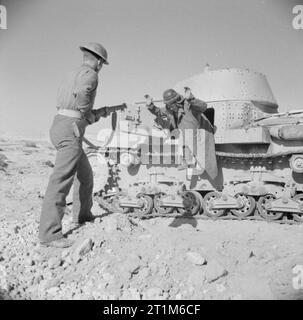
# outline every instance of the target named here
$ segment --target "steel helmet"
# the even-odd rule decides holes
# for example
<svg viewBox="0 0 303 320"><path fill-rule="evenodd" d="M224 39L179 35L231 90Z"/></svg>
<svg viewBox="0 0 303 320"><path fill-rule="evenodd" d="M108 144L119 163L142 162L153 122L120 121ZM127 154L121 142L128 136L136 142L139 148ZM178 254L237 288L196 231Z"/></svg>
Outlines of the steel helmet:
<svg viewBox="0 0 303 320"><path fill-rule="evenodd" d="M106 49L100 44L95 42L91 42L79 47L83 51L88 51L102 58L103 59L105 64L109 64L107 60L108 59L108 55Z"/></svg>
<svg viewBox="0 0 303 320"><path fill-rule="evenodd" d="M169 89L164 91L163 96L164 103L169 105L175 102L181 102L183 100L181 95L177 93L174 89Z"/></svg>

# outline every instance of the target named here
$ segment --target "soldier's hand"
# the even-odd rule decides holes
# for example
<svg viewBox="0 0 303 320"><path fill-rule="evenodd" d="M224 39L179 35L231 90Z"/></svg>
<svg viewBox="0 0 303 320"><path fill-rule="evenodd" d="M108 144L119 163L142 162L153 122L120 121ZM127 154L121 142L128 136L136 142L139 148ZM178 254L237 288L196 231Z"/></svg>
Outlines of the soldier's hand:
<svg viewBox="0 0 303 320"><path fill-rule="evenodd" d="M192 93L190 88L188 87L184 87L184 98L187 100L194 98L193 94Z"/></svg>
<svg viewBox="0 0 303 320"><path fill-rule="evenodd" d="M146 100L146 105L149 106L153 103L153 100L151 96L147 94L144 96Z"/></svg>

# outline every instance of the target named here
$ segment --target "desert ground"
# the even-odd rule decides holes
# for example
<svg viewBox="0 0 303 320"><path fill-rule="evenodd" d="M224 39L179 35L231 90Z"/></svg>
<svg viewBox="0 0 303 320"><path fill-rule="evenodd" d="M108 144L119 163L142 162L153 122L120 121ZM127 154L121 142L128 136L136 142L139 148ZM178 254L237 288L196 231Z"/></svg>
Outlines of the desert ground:
<svg viewBox="0 0 303 320"><path fill-rule="evenodd" d="M45 248L40 245L37 236L42 199L55 158L55 151L48 142L19 140L1 138L0 143L0 299L7 299L159 299L221 299L225 300L244 299L302 299L303 286L292 268L303 266L303 225L287 225L257 221L221 221L186 219L158 218L144 220L117 213L108 214L95 204L92 210L97 219L78 228L72 227L70 211L67 209L63 221L63 231L68 233L69 238L75 240L73 247L66 249Z"/></svg>

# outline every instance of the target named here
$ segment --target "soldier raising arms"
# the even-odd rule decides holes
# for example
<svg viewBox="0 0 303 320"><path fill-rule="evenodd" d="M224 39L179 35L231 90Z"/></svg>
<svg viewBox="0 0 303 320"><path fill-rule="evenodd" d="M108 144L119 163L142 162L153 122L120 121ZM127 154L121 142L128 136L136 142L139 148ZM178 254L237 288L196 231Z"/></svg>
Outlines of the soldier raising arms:
<svg viewBox="0 0 303 320"><path fill-rule="evenodd" d="M178 130L182 135L183 141L182 150L184 147L184 153L182 158L183 162L179 167L180 170L185 169L189 166L192 166L203 172L205 170L213 180L217 175L217 165L215 151L215 146L212 125L203 113L207 110L207 104L201 100L195 98L189 88L185 88L185 92L184 96L178 94L175 90L171 89L164 91L163 98L165 106L164 111L154 105L152 98L148 95L145 96L148 110L156 116L156 121L164 128L170 130L173 135ZM188 147L193 145L193 148Z"/></svg>

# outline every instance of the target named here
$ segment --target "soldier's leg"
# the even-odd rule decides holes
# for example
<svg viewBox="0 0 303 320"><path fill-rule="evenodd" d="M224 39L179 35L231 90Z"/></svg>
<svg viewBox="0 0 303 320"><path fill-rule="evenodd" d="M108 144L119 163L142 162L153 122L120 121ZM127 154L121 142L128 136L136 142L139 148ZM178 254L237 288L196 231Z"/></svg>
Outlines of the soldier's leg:
<svg viewBox="0 0 303 320"><path fill-rule="evenodd" d="M91 210L93 203L92 199L93 185L93 174L91 166L86 155L83 151L78 163L77 172L74 180L73 203L73 221L76 223L82 223L88 220L91 216Z"/></svg>
<svg viewBox="0 0 303 320"><path fill-rule="evenodd" d="M60 146L57 152L54 170L49 180L42 207L39 230L39 235L40 241L44 243L59 239L63 237L62 230L62 220L64 213L65 201L66 197L70 190L77 167L78 160L79 160L83 151L81 146L78 140L74 139L75 140L65 141Z"/></svg>

